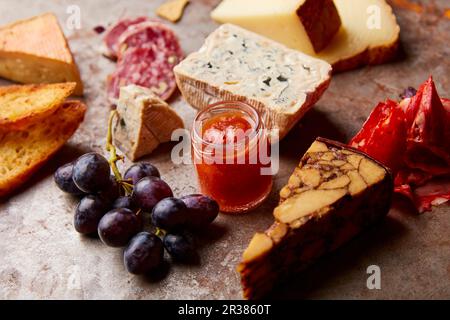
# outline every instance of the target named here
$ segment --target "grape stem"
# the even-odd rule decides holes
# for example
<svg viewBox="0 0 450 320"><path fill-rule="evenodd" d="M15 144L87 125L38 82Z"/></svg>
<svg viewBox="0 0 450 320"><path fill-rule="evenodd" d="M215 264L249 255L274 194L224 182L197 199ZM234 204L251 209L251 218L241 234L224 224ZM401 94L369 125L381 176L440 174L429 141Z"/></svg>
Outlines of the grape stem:
<svg viewBox="0 0 450 320"><path fill-rule="evenodd" d="M109 162L115 177L118 182L124 189L127 195L131 194L133 190L132 186L124 181L120 172L117 166L117 162L122 160L125 158L122 156L118 156L116 148L113 144L112 128L114 119L117 115L117 111L115 110L110 113L108 124L108 128L106 144L106 150L110 153Z"/></svg>
<svg viewBox="0 0 450 320"><path fill-rule="evenodd" d="M108 127L106 143L106 149L110 154L109 160L108 160L114 174L116 181L124 188L126 195L131 195L133 191L133 185L130 180L124 180L117 166L117 162L124 160L124 157L117 154L117 150L113 143L112 128L114 119L118 114L116 110L112 110L110 114L108 123ZM161 237L165 237L166 231L156 227L156 235ZM143 214L140 208L136 214L137 215Z"/></svg>
<svg viewBox="0 0 450 320"><path fill-rule="evenodd" d="M155 234L160 237L164 237L166 235L166 231L160 228L156 227L156 231Z"/></svg>

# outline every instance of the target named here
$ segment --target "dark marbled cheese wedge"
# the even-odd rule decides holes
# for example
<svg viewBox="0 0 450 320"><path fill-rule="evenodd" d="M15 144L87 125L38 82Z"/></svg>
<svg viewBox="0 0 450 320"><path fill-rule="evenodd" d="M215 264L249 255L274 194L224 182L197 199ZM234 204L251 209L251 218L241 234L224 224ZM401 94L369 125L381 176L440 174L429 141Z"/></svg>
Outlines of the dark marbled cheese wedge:
<svg viewBox="0 0 450 320"><path fill-rule="evenodd" d="M340 143L324 139L318 138L311 146L290 178L288 183L280 192L280 204L274 211L275 223L264 233L255 234L244 254L239 269L245 298L250 299L261 298L271 290L275 284L292 274L303 270L321 256L336 249L379 220L387 214L390 208L393 185L391 174L385 167L365 154Z"/></svg>

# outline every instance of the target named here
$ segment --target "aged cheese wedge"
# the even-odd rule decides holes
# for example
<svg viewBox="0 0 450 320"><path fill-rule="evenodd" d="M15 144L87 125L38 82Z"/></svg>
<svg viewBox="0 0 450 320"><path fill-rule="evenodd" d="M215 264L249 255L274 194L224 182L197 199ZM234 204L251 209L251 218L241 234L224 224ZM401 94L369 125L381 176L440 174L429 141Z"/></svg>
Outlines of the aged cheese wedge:
<svg viewBox="0 0 450 320"><path fill-rule="evenodd" d="M220 27L209 36L200 50L190 55L174 68L178 86L186 101L196 108L203 109L216 102L226 100L237 100L245 102L253 106L261 113L269 129L280 129L279 135L282 139L298 121L319 99L330 83L331 66L327 63L286 47L269 39L231 24L225 24Z"/></svg>
<svg viewBox="0 0 450 320"><path fill-rule="evenodd" d="M280 204L274 211L275 223L264 233L256 233L243 255L242 261L238 267L240 273L245 298L254 299L263 297L280 281L286 280L288 276L304 269L321 256L336 249L379 220L388 213L390 207L393 184L390 172L382 165L365 154L340 143L324 139L318 138L306 153L290 178L288 184L280 191Z"/></svg>
<svg viewBox="0 0 450 320"><path fill-rule="evenodd" d="M131 85L121 88L117 108L119 117L114 127L114 143L133 161L151 153L162 143L171 141L171 136L174 130L184 127L183 121L173 109L165 102L157 96L149 89L134 85Z"/></svg>
<svg viewBox="0 0 450 320"><path fill-rule="evenodd" d="M336 72L352 69L365 65L372 65L384 63L391 60L396 56L399 42L400 28L397 23L396 19L391 7L387 4L385 0L334 0L336 6L342 21L342 27L336 36L325 50L324 50L316 56L325 60L333 65L333 71Z"/></svg>
<svg viewBox="0 0 450 320"><path fill-rule="evenodd" d="M334 36L338 31L341 23L337 10L332 0L248 0L244 1L240 0L225 0L212 12L211 16L215 21L223 23L230 23L238 25L272 39L278 41L291 48L296 49L308 54L313 54L320 51L326 47Z"/></svg>
<svg viewBox="0 0 450 320"><path fill-rule="evenodd" d="M333 72L338 72L356 68L368 64L378 64L386 62L394 58L397 52L399 40L400 29L390 6L383 0L334 0L334 4L340 17L341 27L337 33L333 33L333 38L326 37L327 41L322 51L315 53L310 44L312 39L303 31L295 31L299 24L294 18L290 5L303 2L307 6L309 1L297 1L291 0L285 1L271 0L255 0L251 1L227 0L211 14L217 21L233 23L263 35L291 47L329 62L333 67ZM325 30L327 35L331 34L330 30L334 30L336 22L331 4L322 4L323 11L320 11L320 4L324 1L311 0L314 4L302 20L305 26L306 17L322 17L316 22L318 30ZM287 17L288 12L292 13Z"/></svg>
<svg viewBox="0 0 450 320"><path fill-rule="evenodd" d="M0 28L0 77L22 83L51 83L74 82L77 84L74 94L79 95L83 95L83 86L78 69L75 62L64 35L59 25L56 17L49 13L26 20L16 22L12 24Z"/></svg>

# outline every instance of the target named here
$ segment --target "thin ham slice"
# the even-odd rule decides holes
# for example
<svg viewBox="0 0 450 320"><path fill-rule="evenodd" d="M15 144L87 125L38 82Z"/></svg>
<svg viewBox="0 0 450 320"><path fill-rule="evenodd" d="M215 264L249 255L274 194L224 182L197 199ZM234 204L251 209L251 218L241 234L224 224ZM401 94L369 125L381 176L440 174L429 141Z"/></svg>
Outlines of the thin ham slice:
<svg viewBox="0 0 450 320"><path fill-rule="evenodd" d="M432 77L430 77L419 89L414 97L405 99L398 103L389 100L378 105L371 114L359 133L350 141L350 145L363 151L390 167L395 178L395 192L406 196L413 202L419 212L430 211L433 205L440 205L450 200L450 100L440 98L436 90Z"/></svg>

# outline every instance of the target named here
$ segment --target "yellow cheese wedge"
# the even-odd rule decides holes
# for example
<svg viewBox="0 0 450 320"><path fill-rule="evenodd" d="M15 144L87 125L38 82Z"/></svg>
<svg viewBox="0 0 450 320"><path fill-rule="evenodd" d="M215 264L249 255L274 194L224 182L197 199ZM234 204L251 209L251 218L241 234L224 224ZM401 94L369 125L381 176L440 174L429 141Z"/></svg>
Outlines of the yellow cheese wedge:
<svg viewBox="0 0 450 320"><path fill-rule="evenodd" d="M333 65L334 72L349 70L364 65L371 65L384 63L394 58L397 52L399 40L400 30L391 7L387 4L385 0L334 0L343 24L341 29L328 47L316 56L325 60Z"/></svg>
<svg viewBox="0 0 450 320"><path fill-rule="evenodd" d="M214 20L221 23L232 23L280 42L293 49L296 49L308 54L313 54L323 49L327 46L338 31L341 24L340 19L335 6L332 0L250 0L244 1L240 0L225 0L210 14Z"/></svg>
<svg viewBox="0 0 450 320"><path fill-rule="evenodd" d="M50 13L49 13L26 20L20 21L0 28L0 77L22 83L51 83L76 82L77 84L74 94L79 95L83 95L83 86L78 69L75 62L64 35L59 25L56 17Z"/></svg>
<svg viewBox="0 0 450 320"><path fill-rule="evenodd" d="M306 32L309 25L304 18L300 24L297 13L302 12L294 9L300 4L300 8L308 5L310 1L288 0L281 1L277 0L224 0L211 15L215 20L222 23L229 22L243 27L282 43L290 47L324 60L331 64L334 72L349 70L365 65L380 64L388 61L395 57L398 47L400 29L390 6L383 0L334 0L334 7L336 8L342 24L336 35L325 44L325 48L318 53L314 52L312 45L314 39ZM318 32L323 29L328 33L337 26L330 4L322 4L323 11L321 12L319 7L311 7L305 16L315 17ZM318 3L323 0L309 0Z"/></svg>

